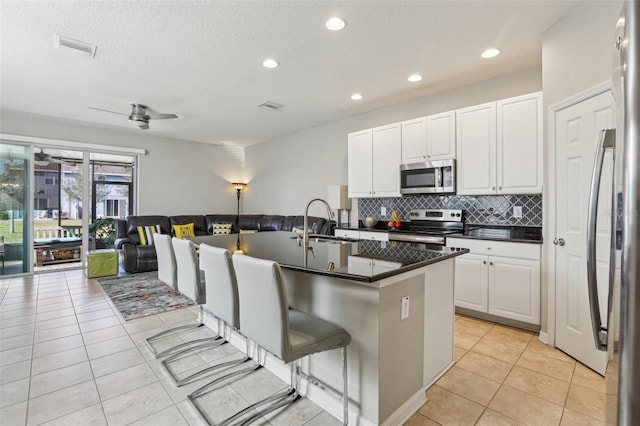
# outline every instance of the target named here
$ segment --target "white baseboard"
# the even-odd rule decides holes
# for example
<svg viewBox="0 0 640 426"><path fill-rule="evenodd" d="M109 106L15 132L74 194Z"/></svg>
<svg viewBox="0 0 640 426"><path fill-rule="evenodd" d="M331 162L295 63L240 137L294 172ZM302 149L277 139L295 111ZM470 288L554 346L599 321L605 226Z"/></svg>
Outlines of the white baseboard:
<svg viewBox="0 0 640 426"><path fill-rule="evenodd" d="M395 426L403 424L426 403L426 388L422 388L413 395L383 422L381 426Z"/></svg>
<svg viewBox="0 0 640 426"><path fill-rule="evenodd" d="M545 332L540 331L539 335L538 336L538 340L545 344L549 344L548 341L548 334Z"/></svg>

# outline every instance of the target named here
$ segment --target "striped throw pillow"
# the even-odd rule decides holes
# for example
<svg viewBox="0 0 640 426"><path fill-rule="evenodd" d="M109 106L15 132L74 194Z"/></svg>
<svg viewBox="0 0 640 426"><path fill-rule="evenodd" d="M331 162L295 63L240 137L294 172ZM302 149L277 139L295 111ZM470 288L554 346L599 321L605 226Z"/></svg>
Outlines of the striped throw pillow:
<svg viewBox="0 0 640 426"><path fill-rule="evenodd" d="M153 234L157 233L161 233L160 230L160 225L153 225L149 226L138 226L137 228L140 241L140 245L146 246L148 245L152 246L154 243Z"/></svg>

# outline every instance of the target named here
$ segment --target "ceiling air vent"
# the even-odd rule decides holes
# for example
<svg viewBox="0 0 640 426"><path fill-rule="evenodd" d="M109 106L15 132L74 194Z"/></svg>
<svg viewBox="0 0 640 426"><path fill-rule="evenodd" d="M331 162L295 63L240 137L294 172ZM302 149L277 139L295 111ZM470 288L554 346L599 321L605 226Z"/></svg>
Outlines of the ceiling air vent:
<svg viewBox="0 0 640 426"><path fill-rule="evenodd" d="M262 103L257 105L258 108L263 108L268 110L272 110L274 111L279 109L283 107L283 105L270 101L266 101Z"/></svg>

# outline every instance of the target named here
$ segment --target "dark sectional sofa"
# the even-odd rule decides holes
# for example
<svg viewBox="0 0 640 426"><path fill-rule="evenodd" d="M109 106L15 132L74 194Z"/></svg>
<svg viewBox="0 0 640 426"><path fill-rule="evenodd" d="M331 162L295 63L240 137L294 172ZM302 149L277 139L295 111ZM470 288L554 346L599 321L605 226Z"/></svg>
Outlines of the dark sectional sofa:
<svg viewBox="0 0 640 426"><path fill-rule="evenodd" d="M124 271L132 273L154 271L158 269L156 251L153 245L141 246L137 226L160 226L161 233L173 235L173 225L181 225L194 223L194 232L196 236L213 235L213 224L231 223L231 232L236 233L240 230L259 231L292 231L303 228L304 216L296 216L266 215L251 214L238 216L234 214L212 214L208 215L194 215L160 216L156 215L142 216L130 216L125 219L117 219L115 248L121 250L121 261ZM313 233L322 234L330 234L332 229L332 223L326 219L318 217L309 217L309 227Z"/></svg>

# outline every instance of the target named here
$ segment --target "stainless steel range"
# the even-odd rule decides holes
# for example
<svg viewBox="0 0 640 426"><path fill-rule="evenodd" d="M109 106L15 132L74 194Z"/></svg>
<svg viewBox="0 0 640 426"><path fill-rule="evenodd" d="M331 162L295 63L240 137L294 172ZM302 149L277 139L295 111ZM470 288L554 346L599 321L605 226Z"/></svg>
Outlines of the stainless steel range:
<svg viewBox="0 0 640 426"><path fill-rule="evenodd" d="M393 230L389 232L389 240L394 241L415 242L420 243L438 245L444 246L446 242L446 235L463 232L464 228L463 215L463 210L447 209L412 209L410 212L410 224L407 229L397 230Z"/></svg>

